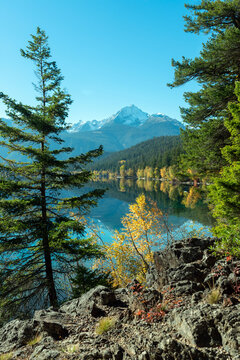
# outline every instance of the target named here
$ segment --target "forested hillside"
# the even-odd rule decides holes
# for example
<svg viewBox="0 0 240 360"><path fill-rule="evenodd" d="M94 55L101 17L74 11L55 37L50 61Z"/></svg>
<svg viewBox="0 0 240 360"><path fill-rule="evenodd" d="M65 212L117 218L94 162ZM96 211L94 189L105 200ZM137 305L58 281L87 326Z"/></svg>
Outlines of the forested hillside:
<svg viewBox="0 0 240 360"><path fill-rule="evenodd" d="M119 172L122 165L125 165L125 169L131 169L135 172L139 169L143 169L147 166L154 168L159 168L168 167L174 164L176 164L180 154L182 153L182 146L180 136L161 136L140 143L128 149L113 153L104 158L101 158L93 163L90 169L99 171L102 170L108 170L114 172Z"/></svg>

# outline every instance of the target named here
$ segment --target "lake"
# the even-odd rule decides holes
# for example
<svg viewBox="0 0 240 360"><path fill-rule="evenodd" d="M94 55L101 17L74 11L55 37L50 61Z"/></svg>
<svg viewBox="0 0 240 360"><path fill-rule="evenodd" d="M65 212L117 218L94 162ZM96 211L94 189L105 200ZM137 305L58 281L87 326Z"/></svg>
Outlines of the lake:
<svg viewBox="0 0 240 360"><path fill-rule="evenodd" d="M100 228L103 233L103 237L105 241L111 241L112 231L121 229L121 219L125 214L129 212L129 204L134 203L136 198L141 194L144 193L146 197L155 201L160 209L168 216L168 222L172 229L173 234L176 240L194 232L201 232L207 235L211 235L209 228L213 225L213 219L210 213L204 198L204 191L200 188L192 187L185 185L174 185L168 182L154 181L134 180L116 179L118 180L92 181L88 187L88 190L95 188L107 188L106 192L103 198L98 202L98 206L91 210L90 217Z"/></svg>

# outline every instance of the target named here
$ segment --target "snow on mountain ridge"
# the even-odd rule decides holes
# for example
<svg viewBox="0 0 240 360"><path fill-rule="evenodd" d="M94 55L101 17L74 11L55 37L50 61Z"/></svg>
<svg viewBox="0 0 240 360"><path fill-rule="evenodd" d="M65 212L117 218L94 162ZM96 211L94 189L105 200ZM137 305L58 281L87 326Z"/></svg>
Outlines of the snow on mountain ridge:
<svg viewBox="0 0 240 360"><path fill-rule="evenodd" d="M120 124L127 125L133 127L139 127L148 121L152 121L153 119L160 122L165 121L173 121L179 123L177 120L171 118L166 115L159 113L153 114L151 115L143 111L134 105L130 105L122 108L118 112L107 118L102 120L94 120L85 122L81 121L75 124L71 127L70 132L87 131L93 131L99 130L103 127L108 127L114 124Z"/></svg>
<svg viewBox="0 0 240 360"><path fill-rule="evenodd" d="M127 106L123 108L109 118L107 119L105 124L119 123L132 126L136 126L140 125L145 122L148 118L149 114L146 113L141 110L134 105L130 105L132 106Z"/></svg>

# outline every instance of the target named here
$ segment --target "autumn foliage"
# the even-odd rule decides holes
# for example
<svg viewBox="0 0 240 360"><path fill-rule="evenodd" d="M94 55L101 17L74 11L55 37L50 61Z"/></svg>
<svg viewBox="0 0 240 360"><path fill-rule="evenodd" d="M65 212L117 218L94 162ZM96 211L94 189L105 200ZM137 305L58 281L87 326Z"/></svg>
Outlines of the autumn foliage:
<svg viewBox="0 0 240 360"><path fill-rule="evenodd" d="M169 287L161 291L161 301L162 302L158 301L150 306L149 302L145 296L145 292L143 286L137 283L130 287L133 292L133 296L135 296L138 303L139 303L140 307L135 313L136 318L143 320L149 323L161 321L171 310L182 305L182 299L174 295L174 288Z"/></svg>
<svg viewBox="0 0 240 360"><path fill-rule="evenodd" d="M163 236L163 228L166 224L166 220L164 215L161 210L158 209L156 203L152 202L148 202L143 194L137 198L135 203L129 206L129 213L121 219L123 227L121 231L115 231L113 235L113 240L111 244L107 244L102 241L103 251L105 258L98 259L95 263L95 268L100 268L105 273L109 273L112 279L112 286L124 287L134 278L138 280L139 282L144 283L148 268L153 259L153 249L155 245L160 246L164 244Z"/></svg>

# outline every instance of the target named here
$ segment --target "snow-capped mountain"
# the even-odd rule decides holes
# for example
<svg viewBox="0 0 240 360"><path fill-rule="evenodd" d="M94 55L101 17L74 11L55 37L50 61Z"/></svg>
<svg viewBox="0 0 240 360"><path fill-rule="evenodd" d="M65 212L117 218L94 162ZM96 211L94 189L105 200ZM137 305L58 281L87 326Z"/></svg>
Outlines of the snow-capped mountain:
<svg viewBox="0 0 240 360"><path fill-rule="evenodd" d="M137 107L134 105L130 105L132 106L127 106L118 111L117 113L108 118L104 120L104 126L110 126L113 124L122 124L136 127L142 125L148 119L149 115L141 110Z"/></svg>
<svg viewBox="0 0 240 360"><path fill-rule="evenodd" d="M174 135L179 135L180 129L185 127L182 123L165 115L159 113L151 115L141 110L135 106L131 105L123 108L113 115L108 118L98 121L99 120L94 120L86 122L81 121L73 125L71 129L62 133L62 136L65 141L65 145L75 148L72 155L78 155L97 148L102 144L105 152L112 152L122 150L154 137ZM7 152L3 154L9 158L16 155L12 152L9 156ZM56 143L52 143L53 147L56 147ZM5 120L8 122L11 120Z"/></svg>
<svg viewBox="0 0 240 360"><path fill-rule="evenodd" d="M146 140L150 139L157 136L179 135L180 129L185 127L182 123L165 115L158 113L151 115L145 112L144 112L134 105L130 105L123 108L113 115L103 120L94 120L86 122L81 121L73 125L71 129L63 136L69 145L74 147L76 153L85 152L98 147L99 145L103 145L105 151L116 151L124 149Z"/></svg>
<svg viewBox="0 0 240 360"><path fill-rule="evenodd" d="M108 118L99 121L95 120L85 122L81 121L73 125L70 131L72 132L85 131L92 131L101 129L104 126L111 126L114 124L121 124L136 127L143 125L151 116L159 116L165 117L165 115L159 114L151 115L145 112L144 112L134 105L130 105L132 106L127 106L123 108L113 115Z"/></svg>

